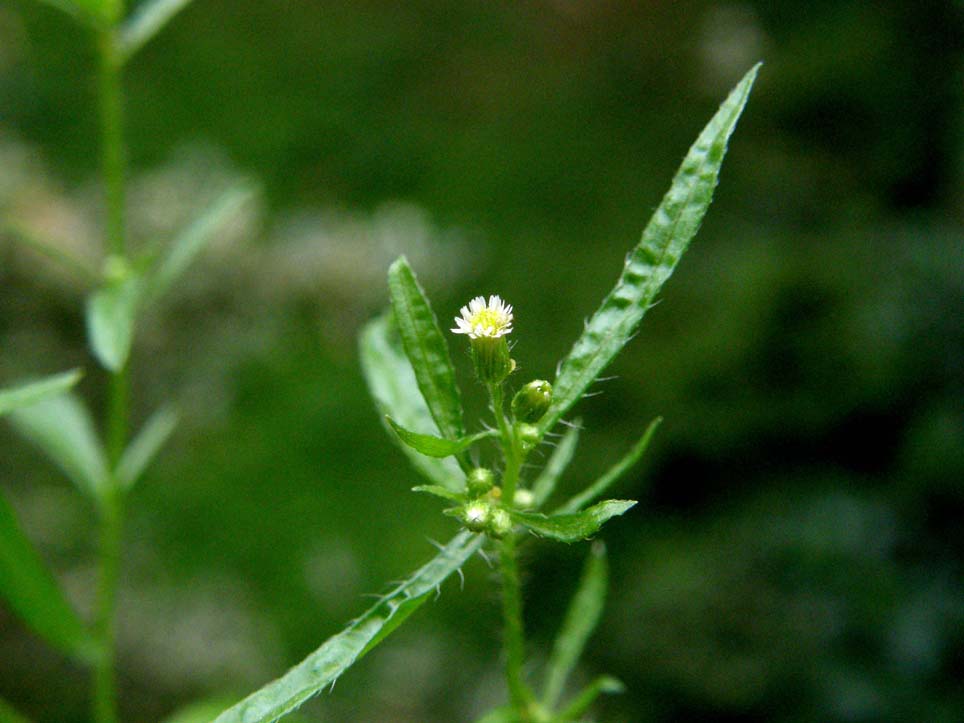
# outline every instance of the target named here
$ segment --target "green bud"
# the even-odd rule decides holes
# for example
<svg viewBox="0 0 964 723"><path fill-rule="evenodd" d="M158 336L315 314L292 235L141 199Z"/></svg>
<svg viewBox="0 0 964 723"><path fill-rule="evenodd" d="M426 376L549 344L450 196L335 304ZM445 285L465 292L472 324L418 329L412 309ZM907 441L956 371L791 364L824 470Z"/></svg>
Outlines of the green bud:
<svg viewBox="0 0 964 723"><path fill-rule="evenodd" d="M517 423L515 427L517 437L521 444L523 451L528 452L533 448L542 440L538 429L535 425L526 423Z"/></svg>
<svg viewBox="0 0 964 723"><path fill-rule="evenodd" d="M550 383L544 380L533 380L524 386L517 392L512 401L511 408L515 419L522 422L533 423L539 420L547 411L552 401L552 388Z"/></svg>
<svg viewBox="0 0 964 723"><path fill-rule="evenodd" d="M489 535L497 539L501 539L511 531L512 527L512 522L508 513L503 508L494 508L491 512L486 531Z"/></svg>
<svg viewBox="0 0 964 723"><path fill-rule="evenodd" d="M466 527L475 532L480 532L487 531L487 526L491 519L493 510L489 504L483 501L473 501L464 506L460 511L458 516Z"/></svg>
<svg viewBox="0 0 964 723"><path fill-rule="evenodd" d="M133 272L131 266L123 256L112 254L106 257L103 264L102 273L104 281L109 285L118 284L128 279Z"/></svg>
<svg viewBox="0 0 964 723"><path fill-rule="evenodd" d="M478 467L471 470L468 474L466 480L466 486L469 496L474 498L479 497L490 491L494 485L495 477L493 473L490 469L482 467Z"/></svg>
<svg viewBox="0 0 964 723"><path fill-rule="evenodd" d="M517 508L524 509L532 507L535 501L532 491L525 489L519 489L515 491L514 499L514 503Z"/></svg>
<svg viewBox="0 0 964 723"><path fill-rule="evenodd" d="M515 368L515 362L511 359L507 340L503 337L491 337L483 336L470 340L472 356L477 376L482 383L501 383Z"/></svg>

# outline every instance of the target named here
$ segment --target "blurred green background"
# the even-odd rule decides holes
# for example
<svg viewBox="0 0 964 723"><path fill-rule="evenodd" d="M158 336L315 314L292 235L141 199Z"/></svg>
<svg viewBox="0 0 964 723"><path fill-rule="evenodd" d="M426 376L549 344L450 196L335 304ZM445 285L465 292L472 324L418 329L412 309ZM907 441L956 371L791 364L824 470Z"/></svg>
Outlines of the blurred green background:
<svg viewBox="0 0 964 723"><path fill-rule="evenodd" d="M166 240L223 187L244 177L262 192L217 240L168 302L145 320L134 356L135 421L172 397L184 415L172 445L132 495L120 605L121 706L126 721L147 723L207 694L244 694L285 670L368 605L365 597L419 566L455 529L434 500L407 492L418 478L383 432L358 368L356 332L385 305L384 271L398 252L408 254L443 321L475 294L499 293L515 305L518 380L549 376L609 287L690 143L735 81L758 59L766 62L731 147L715 202L698 238L601 390L578 409L587 429L566 484L572 489L615 462L654 415L667 417L646 460L617 491L643 503L604 529L613 567L610 602L581 674L612 673L629 691L598 704L599 721L961 721L964 713L964 9L958 1L848 1L446 2L362 0L309 3L197 0L133 61L126 73L131 232L135 246ZM66 15L25 0L0 5L0 206L5 216L93 261L101 255L93 43ZM467 721L501 698L497 586L485 563L474 561L462 592L455 583L304 712L311 721L410 723ZM0 371L4 382L80 364L89 370L80 393L101 406L106 384L85 349L81 284L5 237L0 246ZM90 609L94 576L92 512L56 471L4 427L0 431L0 485L80 609ZM86 721L87 677L0 608L0 694L40 723ZM532 674L537 675L588 547L533 543L526 548ZM472 386L464 353L456 351L463 382Z"/></svg>

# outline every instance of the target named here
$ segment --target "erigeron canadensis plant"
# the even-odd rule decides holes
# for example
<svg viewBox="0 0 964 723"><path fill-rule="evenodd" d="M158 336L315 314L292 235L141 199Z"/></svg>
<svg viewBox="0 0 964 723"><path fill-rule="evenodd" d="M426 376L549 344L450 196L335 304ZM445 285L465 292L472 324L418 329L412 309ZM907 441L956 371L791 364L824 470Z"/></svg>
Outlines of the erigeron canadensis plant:
<svg viewBox="0 0 964 723"><path fill-rule="evenodd" d="M177 716L178 723L268 723L282 718L325 689L437 593L442 583L485 546L497 550L501 580L507 704L484 715L478 723L563 723L582 720L599 694L622 689L617 679L603 675L564 700L566 682L601 615L607 583L606 547L592 543L583 573L538 687L527 675L518 554L519 543L530 536L572 544L595 536L606 522L633 507L634 500L600 499L642 457L660 420L652 421L635 445L602 476L565 500L555 499L557 483L574 455L579 427L569 424L538 474L523 474L531 452L554 435L557 427L631 337L694 236L711 201L725 152L757 74L756 66L737 85L693 145L637 245L628 254L622 274L558 368L554 380L518 379L507 336L514 332L514 309L499 296L473 298L454 318L453 334L467 338L477 380L487 391L492 418L466 425L448 342L429 301L404 256L387 273L391 309L362 330L360 348L365 377L390 432L427 482L412 489L443 499L446 513L463 529L428 562L288 672L227 709L203 705ZM77 371L0 390L0 415L9 415L15 428L47 454L92 502L99 518L99 579L94 622L82 621L19 526L11 507L0 495L0 595L21 620L52 645L92 670L92 719L97 723L118 722L114 651L116 596L126 496L176 427L176 415L167 407L160 409L132 436L129 429L130 357L140 315L172 285L202 249L212 230L236 212L249 190L232 188L163 250L138 255L128 248L124 212L126 183L122 126L122 68L189 0L150 0L126 18L121 0L49 0L89 25L101 58L98 83L106 225L106 249L101 272L80 268L90 287L84 311L92 354L106 373L108 398L102 421L107 439L101 440L87 406L70 391L82 375ZM78 262L53 249L45 251L77 271ZM25 720L0 701L0 719Z"/></svg>

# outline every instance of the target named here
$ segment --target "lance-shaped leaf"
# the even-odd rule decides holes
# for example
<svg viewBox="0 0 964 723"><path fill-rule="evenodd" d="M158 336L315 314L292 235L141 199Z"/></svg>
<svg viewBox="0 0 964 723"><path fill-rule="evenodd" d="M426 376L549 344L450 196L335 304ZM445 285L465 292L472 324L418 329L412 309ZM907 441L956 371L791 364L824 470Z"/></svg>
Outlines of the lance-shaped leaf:
<svg viewBox="0 0 964 723"><path fill-rule="evenodd" d="M606 521L615 516L621 515L636 504L635 500L607 500L578 513L546 516L542 514L508 510L514 523L520 524L539 536L563 542L570 543L589 538L597 532Z"/></svg>
<svg viewBox="0 0 964 723"><path fill-rule="evenodd" d="M441 331L435 315L407 260L404 256L396 260L389 269L388 282L391 302L403 346L413 368L419 388L442 435L447 438L458 439L465 435L460 395L455 380L455 371L450 357L448 345Z"/></svg>
<svg viewBox="0 0 964 723"><path fill-rule="evenodd" d="M122 60L126 61L133 55L162 29L183 9L193 0L148 0L139 5L136 9L123 23L118 37L119 50Z"/></svg>
<svg viewBox="0 0 964 723"><path fill-rule="evenodd" d="M458 569L483 543L484 537L462 532L440 551L436 557L399 585L340 633L331 638L307 658L284 675L246 698L217 717L213 723L270 723L293 711L308 699L335 682L345 670L384 639L431 596L435 594L442 582Z"/></svg>
<svg viewBox="0 0 964 723"><path fill-rule="evenodd" d="M81 370L71 370L39 381L27 383L0 390L0 416L21 408L34 404L46 398L65 393L79 381L82 376Z"/></svg>
<svg viewBox="0 0 964 723"><path fill-rule="evenodd" d="M632 336L663 284L669 277L698 229L711 202L728 142L747 100L759 66L754 66L734 89L688 152L669 189L643 233L641 241L630 253L618 282L588 322L583 332L562 364L553 388L553 400L548 412L538 424L542 433L552 427L580 398Z"/></svg>
<svg viewBox="0 0 964 723"><path fill-rule="evenodd" d="M110 482L106 454L95 430L93 421L87 409L77 397L70 393L50 398L15 411L9 417L15 429L41 449L83 492L97 500Z"/></svg>
<svg viewBox="0 0 964 723"><path fill-rule="evenodd" d="M558 514L567 514L576 512L591 502L600 497L631 468L639 461L646 451L656 430L662 422L662 417L657 417L650 423L642 436L628 453L586 489L574 496L554 512Z"/></svg>
<svg viewBox="0 0 964 723"><path fill-rule="evenodd" d="M115 470L115 478L118 484L126 488L131 488L145 471L160 449L174 431L177 423L177 415L172 407L162 407L149 418L137 435L130 443L123 453Z"/></svg>
<svg viewBox="0 0 964 723"><path fill-rule="evenodd" d="M388 415L410 430L426 434L438 434L438 429L418 388L414 373L401 345L401 341L389 313L370 322L362 331L360 338L360 356L363 372L370 390L383 419ZM453 490L462 489L464 478L454 460L426 457L404 444L399 444L419 472L433 482ZM390 434L393 440L400 442L396 434Z"/></svg>
<svg viewBox="0 0 964 723"><path fill-rule="evenodd" d="M426 493L446 500L460 503L464 503L467 499L466 495L455 492L445 487L438 485L420 485L412 488L412 491L417 492Z"/></svg>
<svg viewBox="0 0 964 723"><path fill-rule="evenodd" d="M600 676L592 681L584 690L580 692L564 710L558 716L559 723L568 723L580 718L601 693L618 694L625 691L625 685L617 679L609 676Z"/></svg>
<svg viewBox="0 0 964 723"><path fill-rule="evenodd" d="M541 472L532 485L534 504L536 508L541 507L554 491L562 474L571 462L577 445L580 430L578 422L568 428L553 451Z"/></svg>
<svg viewBox="0 0 964 723"><path fill-rule="evenodd" d="M222 711L232 703L233 699L223 696L212 698L190 704L182 708L163 720L163 723L209 723ZM308 719L298 714L285 716L285 723L308 723Z"/></svg>
<svg viewBox="0 0 964 723"><path fill-rule="evenodd" d="M12 510L4 496L0 493L0 595L20 618L49 643L66 653L82 659L90 659L96 649L96 645L64 596L59 586L20 527Z"/></svg>
<svg viewBox="0 0 964 723"><path fill-rule="evenodd" d="M141 279L134 274L125 279L98 289L88 298L86 306L86 317L88 336L94 355L105 368L116 373L124 367L129 356L134 330L134 325L142 297L142 289Z"/></svg>
<svg viewBox="0 0 964 723"><path fill-rule="evenodd" d="M566 681L578 662L587 641L599 621L604 605L608 582L608 569L605 544L597 542L592 545L575 595L567 611L561 630L555 641L547 668L542 703L548 710L554 709L562 694Z"/></svg>
<svg viewBox="0 0 964 723"><path fill-rule="evenodd" d="M253 195L253 190L250 185L242 183L230 188L223 193L174 239L147 280L149 296L154 299L164 294L190 266L212 238L216 230L234 216Z"/></svg>
<svg viewBox="0 0 964 723"><path fill-rule="evenodd" d="M453 440L409 431L395 422L391 417L387 417L387 421L398 436L405 444L422 454L431 457L442 458L456 455L465 450L477 441L494 436L498 432L491 430L469 435Z"/></svg>

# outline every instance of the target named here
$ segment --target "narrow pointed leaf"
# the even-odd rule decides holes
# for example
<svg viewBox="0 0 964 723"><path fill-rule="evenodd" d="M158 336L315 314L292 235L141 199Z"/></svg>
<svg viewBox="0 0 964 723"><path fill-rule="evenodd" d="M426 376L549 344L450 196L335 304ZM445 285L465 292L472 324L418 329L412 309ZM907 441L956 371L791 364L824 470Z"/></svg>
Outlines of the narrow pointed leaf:
<svg viewBox="0 0 964 723"><path fill-rule="evenodd" d="M95 649L95 644L28 538L23 534L10 505L0 493L0 596L23 621L49 643L67 654L89 660Z"/></svg>
<svg viewBox="0 0 964 723"><path fill-rule="evenodd" d="M552 453L543 469L532 485L532 489L535 507L538 508L542 506L555 490L561 476L572 460L578 440L580 430L578 423L568 428Z"/></svg>
<svg viewBox="0 0 964 723"><path fill-rule="evenodd" d="M654 434L662 421L662 417L657 417L650 423L642 436L628 453L605 473L587 488L573 497L554 512L558 514L570 514L576 512L600 497L640 460L648 448Z"/></svg>
<svg viewBox="0 0 964 723"><path fill-rule="evenodd" d="M122 60L126 61L148 42L161 30L183 9L193 0L149 0L141 4L137 8L123 23L119 35L119 50Z"/></svg>
<svg viewBox="0 0 964 723"><path fill-rule="evenodd" d="M759 66L755 66L737 85L690 149L660 205L644 230L641 241L630 253L618 282L588 322L583 332L562 364L553 388L553 400L549 411L540 422L540 430L544 432L553 426L580 398L632 336L663 284L669 277L698 229L711 202L728 142L747 100Z"/></svg>
<svg viewBox="0 0 964 723"><path fill-rule="evenodd" d="M591 682L562 712L559 717L560 723L566 723L577 720L592 704L600 694L617 694L625 692L625 685L617 679L609 676L600 676Z"/></svg>
<svg viewBox="0 0 964 723"><path fill-rule="evenodd" d="M441 331L435 315L407 260L403 256L396 260L389 269L388 282L391 302L403 346L413 368L419 388L434 419L443 437L457 439L465 436L460 395L455 380L455 374L447 343Z"/></svg>
<svg viewBox="0 0 964 723"><path fill-rule="evenodd" d="M578 589L570 604L561 629L555 641L547 669L542 704L548 709L554 709L562 694L567 679L576 666L588 639L599 622L604 605L608 583L608 569L605 544L596 541L591 547L580 581Z"/></svg>
<svg viewBox="0 0 964 723"><path fill-rule="evenodd" d="M177 426L177 414L170 406L162 408L151 416L125 450L116 467L115 476L117 483L126 488L132 487L144 472Z"/></svg>
<svg viewBox="0 0 964 723"><path fill-rule="evenodd" d="M97 500L109 483L108 466L105 453L87 409L77 397L70 393L46 399L35 404L15 411L9 417L16 430L32 442L74 482L82 492Z"/></svg>
<svg viewBox="0 0 964 723"><path fill-rule="evenodd" d="M99 274L84 261L65 250L55 243L38 236L28 229L15 224L8 223L2 229L7 237L58 265L80 281L92 285L98 283L100 279Z"/></svg>
<svg viewBox="0 0 964 723"><path fill-rule="evenodd" d="M462 503L466 501L466 495L457 493L445 487L438 485L420 485L412 488L412 491L430 494L447 500Z"/></svg>
<svg viewBox="0 0 964 723"><path fill-rule="evenodd" d="M234 216L253 195L253 190L248 184L240 184L227 190L206 209L182 232L174 239L148 280L149 287L148 292L152 300L162 296L190 266L212 238L219 227Z"/></svg>
<svg viewBox="0 0 964 723"><path fill-rule="evenodd" d="M387 417L387 421L403 443L424 455L439 458L457 455L478 441L495 435L496 431L486 431L452 440L434 436L412 432L400 426L391 417Z"/></svg>
<svg viewBox="0 0 964 723"><path fill-rule="evenodd" d="M363 373L386 428L390 429L384 418L389 415L410 430L425 434L438 434L438 429L419 390L411 365L403 350L400 338L389 313L370 322L362 331L360 338L360 356ZM420 473L433 482L453 490L459 490L463 485L464 477L453 459L430 458L420 454L407 445L398 444ZM393 441L400 442L398 436L390 432Z"/></svg>
<svg viewBox="0 0 964 723"><path fill-rule="evenodd" d="M222 711L232 703L234 699L223 696L219 696L190 704L182 708L163 720L163 723L209 723ZM309 719L298 714L291 714L284 718L284 723L308 723Z"/></svg>
<svg viewBox="0 0 964 723"><path fill-rule="evenodd" d="M284 675L246 698L217 717L213 723L270 723L293 711L307 700L335 682L344 671L386 637L429 598L436 594L439 586L481 547L484 537L461 532L431 560L342 631L324 643L321 647Z"/></svg>
<svg viewBox="0 0 964 723"><path fill-rule="evenodd" d="M46 398L65 393L77 383L83 375L80 370L71 370L39 381L22 384L18 386L0 390L0 417L16 409L34 404Z"/></svg>
<svg viewBox="0 0 964 723"><path fill-rule="evenodd" d="M536 535L563 542L570 543L589 538L597 532L606 521L615 516L621 515L637 503L631 500L607 500L578 513L548 516L536 513L529 513L512 510L508 511L513 521L527 528Z"/></svg>
<svg viewBox="0 0 964 723"><path fill-rule="evenodd" d="M92 350L100 363L107 369L116 373L124 367L129 356L133 335L135 321L142 295L141 280L136 276L131 276L123 281L103 287L97 290L88 298L86 306L86 318L88 335Z"/></svg>

